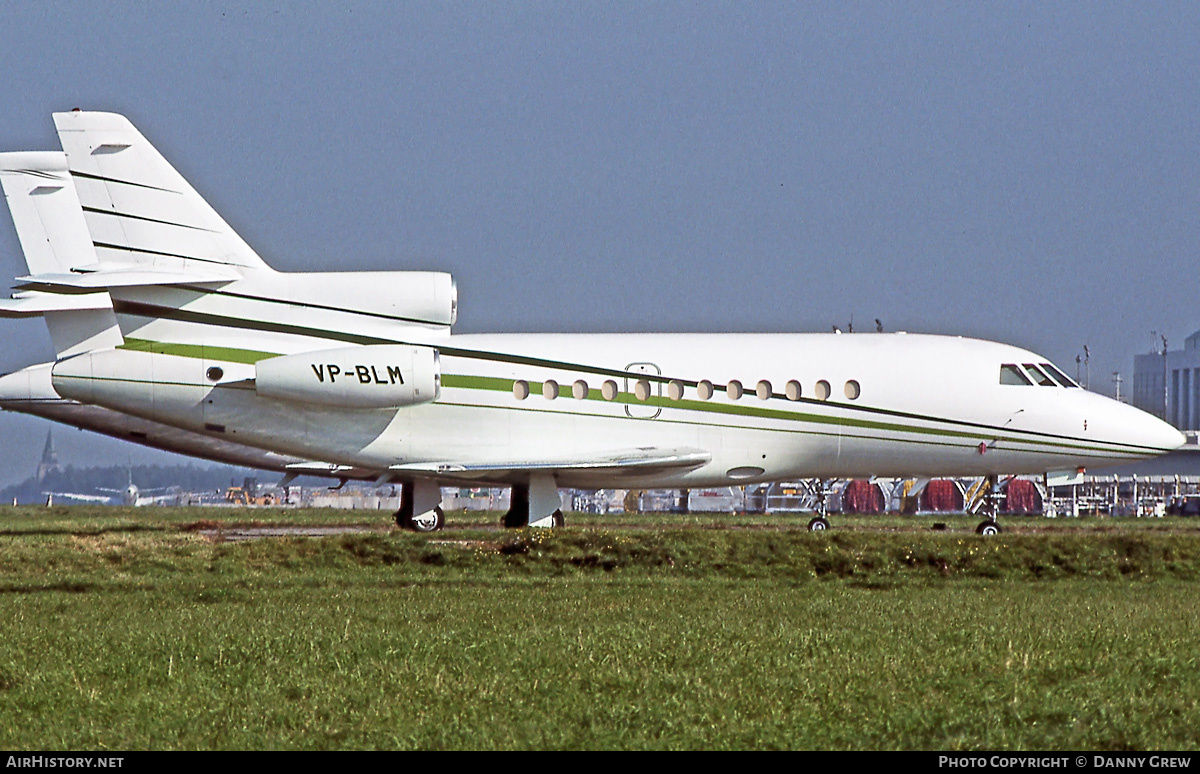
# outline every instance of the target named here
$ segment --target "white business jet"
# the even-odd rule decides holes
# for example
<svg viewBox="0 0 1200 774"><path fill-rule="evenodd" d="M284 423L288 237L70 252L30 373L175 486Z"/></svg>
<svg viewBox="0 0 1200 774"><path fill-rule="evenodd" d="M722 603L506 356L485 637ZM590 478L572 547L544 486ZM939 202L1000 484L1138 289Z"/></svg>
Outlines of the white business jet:
<svg viewBox="0 0 1200 774"><path fill-rule="evenodd" d="M1 154L0 169L29 267L0 313L46 316L58 359L0 378L0 406L56 418L47 407L78 412L66 421L115 435L124 422L145 436L134 441L215 459L236 455L267 460L253 464L286 472L402 483L401 525L430 530L443 526L439 484L504 484L513 487L507 526L561 524L558 488L711 487L800 478L982 476L1073 470L1153 457L1184 443L1179 431L1139 410L1082 389L1047 359L1017 347L958 337L905 334L450 334L457 314L457 290L449 274L412 271L284 273L269 268L123 116L77 111L54 115L63 153ZM69 188L79 208L70 230L52 217L40 221L50 243L71 232L73 249L51 250L53 260L34 259L17 210L37 207ZM999 530L991 518L979 530ZM829 526L819 515L810 527Z"/></svg>

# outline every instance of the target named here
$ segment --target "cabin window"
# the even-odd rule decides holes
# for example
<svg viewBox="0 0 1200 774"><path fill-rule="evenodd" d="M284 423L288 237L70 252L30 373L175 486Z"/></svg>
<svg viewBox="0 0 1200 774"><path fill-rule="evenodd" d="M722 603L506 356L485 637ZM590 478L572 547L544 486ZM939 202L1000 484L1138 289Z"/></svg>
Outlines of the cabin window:
<svg viewBox="0 0 1200 774"><path fill-rule="evenodd" d="M636 383L634 392L636 398L640 401L646 401L650 397L651 391L651 386L649 380L640 380Z"/></svg>
<svg viewBox="0 0 1200 774"><path fill-rule="evenodd" d="M831 387L828 381L821 380L816 383L814 392L817 399L823 401L828 400L831 394Z"/></svg>
<svg viewBox="0 0 1200 774"><path fill-rule="evenodd" d="M755 392L757 397L762 400L767 400L771 398L772 394L772 386L770 382L766 380L761 380L757 383Z"/></svg>
<svg viewBox="0 0 1200 774"><path fill-rule="evenodd" d="M605 401L612 401L617 397L618 391L618 386L616 382L612 380L606 380L601 387L601 394Z"/></svg>
<svg viewBox="0 0 1200 774"><path fill-rule="evenodd" d="M222 368L218 366L212 366L207 369L206 376L210 381L216 382L223 378L224 372Z"/></svg>
<svg viewBox="0 0 1200 774"><path fill-rule="evenodd" d="M844 393L847 399L852 400L857 400L861 393L861 388L859 383L855 380L850 380L845 383L844 389Z"/></svg>
<svg viewBox="0 0 1200 774"><path fill-rule="evenodd" d="M673 400L677 401L682 399L684 394L684 385L682 381L676 380L671 380L668 385L668 396Z"/></svg>
<svg viewBox="0 0 1200 774"><path fill-rule="evenodd" d="M1026 363L1028 364L1023 364L1026 370L1040 386L1058 386L1055 381L1048 376L1035 365Z"/></svg>
<svg viewBox="0 0 1200 774"><path fill-rule="evenodd" d="M1075 388L1079 386L1077 383L1052 364L1048 363L1043 363L1039 365L1064 387Z"/></svg>
<svg viewBox="0 0 1200 774"><path fill-rule="evenodd" d="M708 401L713 397L715 390L713 384L707 380L702 380L697 385L697 396L702 400Z"/></svg>
<svg viewBox="0 0 1200 774"><path fill-rule="evenodd" d="M740 381L736 380L731 380L726 387L726 393L728 398L732 400L738 400L744 395L744 388Z"/></svg>
<svg viewBox="0 0 1200 774"><path fill-rule="evenodd" d="M572 387L572 394L575 399L580 400L587 398L589 392L589 388L587 382L583 380L576 380Z"/></svg>
<svg viewBox="0 0 1200 774"><path fill-rule="evenodd" d="M1014 364L1005 364L1001 366L1000 373L999 383L1003 385L1030 386L1034 383Z"/></svg>
<svg viewBox="0 0 1200 774"><path fill-rule="evenodd" d="M525 400L530 395L530 389L528 383L524 380L516 380L513 384L513 394L516 399L521 400Z"/></svg>
<svg viewBox="0 0 1200 774"><path fill-rule="evenodd" d="M548 380L543 383L542 394L548 400L555 400L559 395L559 386L557 382L553 380Z"/></svg>
<svg viewBox="0 0 1200 774"><path fill-rule="evenodd" d="M792 401L799 401L802 396L802 389L800 383L796 380L789 380L786 386L785 393L787 398Z"/></svg>

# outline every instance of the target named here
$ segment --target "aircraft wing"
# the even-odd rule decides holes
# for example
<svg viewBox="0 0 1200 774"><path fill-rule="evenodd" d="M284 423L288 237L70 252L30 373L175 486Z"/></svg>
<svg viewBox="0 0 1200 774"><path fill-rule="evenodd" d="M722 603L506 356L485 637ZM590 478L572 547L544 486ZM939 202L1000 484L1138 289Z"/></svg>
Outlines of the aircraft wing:
<svg viewBox="0 0 1200 774"><path fill-rule="evenodd" d="M111 501L112 497L108 496L94 495L64 492L44 492L42 493L55 497L71 499L86 502L92 502L107 503Z"/></svg>
<svg viewBox="0 0 1200 774"><path fill-rule="evenodd" d="M509 459L491 461L483 460L460 462L451 460L393 465L388 468L390 472L442 477L458 477L470 479L481 474L489 475L538 471L603 471L610 473L650 474L658 470L699 467L711 461L711 453L702 450L689 448L640 447L633 449L586 455L521 460Z"/></svg>

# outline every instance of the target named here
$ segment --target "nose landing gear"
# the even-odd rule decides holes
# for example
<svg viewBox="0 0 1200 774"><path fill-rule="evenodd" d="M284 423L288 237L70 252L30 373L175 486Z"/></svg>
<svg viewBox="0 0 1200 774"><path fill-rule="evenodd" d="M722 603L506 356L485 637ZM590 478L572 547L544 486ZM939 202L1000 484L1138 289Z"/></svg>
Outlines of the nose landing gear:
<svg viewBox="0 0 1200 774"><path fill-rule="evenodd" d="M826 483L824 479L817 479L815 490L817 514L808 524L808 530L812 532L822 532L830 529L830 524L827 518L826 497Z"/></svg>
<svg viewBox="0 0 1200 774"><path fill-rule="evenodd" d="M978 512L985 516L985 520L978 525L975 531L982 536L992 536L1000 534L1002 530L996 519L998 511L997 502L997 477L993 475L985 477L982 485L984 492Z"/></svg>

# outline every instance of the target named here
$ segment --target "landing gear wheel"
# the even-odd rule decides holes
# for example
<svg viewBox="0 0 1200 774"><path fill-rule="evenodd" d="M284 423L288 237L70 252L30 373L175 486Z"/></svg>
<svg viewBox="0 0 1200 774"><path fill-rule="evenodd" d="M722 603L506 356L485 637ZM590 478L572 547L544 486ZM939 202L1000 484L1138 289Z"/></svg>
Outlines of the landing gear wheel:
<svg viewBox="0 0 1200 774"><path fill-rule="evenodd" d="M830 528L830 524L824 517L818 516L811 520L808 525L808 530L814 532L825 531Z"/></svg>
<svg viewBox="0 0 1200 774"><path fill-rule="evenodd" d="M565 526L565 518L561 510L556 510L552 515L552 526L556 528Z"/></svg>
<svg viewBox="0 0 1200 774"><path fill-rule="evenodd" d="M510 496L510 507L501 520L504 528L520 528L527 527L529 523L529 485L512 484Z"/></svg>
<svg viewBox="0 0 1200 774"><path fill-rule="evenodd" d="M976 529L976 533L983 536L991 536L1000 534L1001 529L997 522L991 519L988 519L979 524Z"/></svg>
<svg viewBox="0 0 1200 774"><path fill-rule="evenodd" d="M437 531L443 529L445 521L444 513L441 507L438 506L429 511L413 516L408 527L414 531L425 533Z"/></svg>

